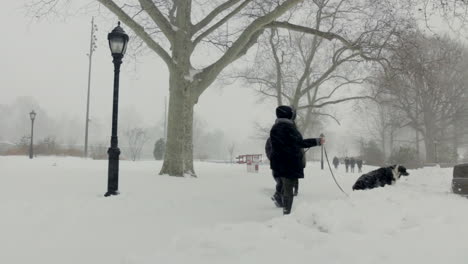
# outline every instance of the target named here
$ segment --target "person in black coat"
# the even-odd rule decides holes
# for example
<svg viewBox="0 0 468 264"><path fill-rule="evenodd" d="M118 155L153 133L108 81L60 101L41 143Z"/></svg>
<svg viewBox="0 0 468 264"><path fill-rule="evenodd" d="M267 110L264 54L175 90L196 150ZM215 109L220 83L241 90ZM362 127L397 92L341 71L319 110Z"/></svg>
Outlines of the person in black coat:
<svg viewBox="0 0 468 264"><path fill-rule="evenodd" d="M354 174L354 171L356 163L355 159L352 157L351 157L349 162L350 164L352 174L353 172Z"/></svg>
<svg viewBox="0 0 468 264"><path fill-rule="evenodd" d="M361 173L362 173L362 167L363 163L362 159L357 159L356 163L358 168L358 172Z"/></svg>
<svg viewBox="0 0 468 264"><path fill-rule="evenodd" d="M350 161L348 157L346 157L344 161L345 162L346 172L348 172L349 164L350 166Z"/></svg>
<svg viewBox="0 0 468 264"><path fill-rule="evenodd" d="M339 163L339 159L335 156L333 159L333 164L336 170L338 167Z"/></svg>
<svg viewBox="0 0 468 264"><path fill-rule="evenodd" d="M280 175L275 175L275 172L273 171L272 175L276 183L275 188L275 192L273 196L271 198L274 202L277 207L283 207L283 203L282 194L283 190L282 186L283 186ZM268 138L265 145L265 151L268 159L271 160L272 147L270 138ZM294 186L294 196L298 196L298 181L297 181ZM304 161L305 162L305 158Z"/></svg>
<svg viewBox="0 0 468 264"><path fill-rule="evenodd" d="M293 202L293 188L300 178L304 178L304 168L305 166L303 149L318 146L324 143L324 139L318 138L303 139L294 122L296 114L294 110L288 106L279 106L276 110L276 114L277 118L273 126L270 131L270 137L272 150L270 160L270 167L273 171L273 175L281 178L282 185L283 211L284 214L290 214Z"/></svg>

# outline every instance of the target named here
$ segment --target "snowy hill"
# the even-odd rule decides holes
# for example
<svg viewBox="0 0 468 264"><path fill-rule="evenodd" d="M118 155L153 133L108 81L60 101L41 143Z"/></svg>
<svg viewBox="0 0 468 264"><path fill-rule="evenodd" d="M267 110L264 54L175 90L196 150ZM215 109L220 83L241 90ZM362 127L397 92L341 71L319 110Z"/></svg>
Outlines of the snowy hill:
<svg viewBox="0 0 468 264"><path fill-rule="evenodd" d="M16 264L37 263L57 264L84 263L189 263L193 264L222 263L360 263L425 263L466 263L468 258L466 238L468 234L468 200L450 193L452 169L430 168L409 171L411 175L395 185L363 192L350 192L351 186L359 174L345 174L342 167L337 172L337 179L350 194L349 198L340 193L327 171L320 171L318 163L308 164L305 180L300 181L299 196L295 199L292 215L284 217L280 209L274 207L270 199L274 185L269 168L262 165L259 174L248 174L244 165L195 163L199 179L157 176L161 164L155 161L121 162L119 196L104 198L107 181L107 161L97 161L72 158L39 158L30 160L25 157L0 157L0 263Z"/></svg>

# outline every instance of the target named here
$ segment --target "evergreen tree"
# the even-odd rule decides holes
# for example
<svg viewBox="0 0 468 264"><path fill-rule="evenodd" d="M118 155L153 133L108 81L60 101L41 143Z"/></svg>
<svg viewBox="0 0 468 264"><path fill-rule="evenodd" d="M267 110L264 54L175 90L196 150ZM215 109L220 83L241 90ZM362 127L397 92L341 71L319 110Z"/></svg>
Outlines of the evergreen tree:
<svg viewBox="0 0 468 264"><path fill-rule="evenodd" d="M160 139L156 141L153 152L153 157L154 155L155 160L162 160L164 156L165 148L165 142L163 138L160 138Z"/></svg>

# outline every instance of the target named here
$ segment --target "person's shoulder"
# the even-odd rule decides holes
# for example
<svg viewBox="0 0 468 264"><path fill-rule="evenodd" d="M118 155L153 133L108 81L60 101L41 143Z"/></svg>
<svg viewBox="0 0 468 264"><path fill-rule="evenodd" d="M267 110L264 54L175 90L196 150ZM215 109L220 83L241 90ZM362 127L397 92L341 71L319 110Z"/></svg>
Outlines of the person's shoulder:
<svg viewBox="0 0 468 264"><path fill-rule="evenodd" d="M273 125L272 130L277 129L292 129L294 128L294 124L287 122L278 122Z"/></svg>

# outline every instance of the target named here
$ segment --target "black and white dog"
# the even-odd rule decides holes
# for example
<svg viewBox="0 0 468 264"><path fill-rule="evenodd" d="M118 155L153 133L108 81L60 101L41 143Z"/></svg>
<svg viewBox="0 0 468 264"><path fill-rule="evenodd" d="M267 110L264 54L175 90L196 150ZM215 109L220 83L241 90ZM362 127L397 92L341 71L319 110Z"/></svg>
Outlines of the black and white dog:
<svg viewBox="0 0 468 264"><path fill-rule="evenodd" d="M379 187L382 187L386 185L391 185L395 183L401 176L408 176L409 174L404 166L398 165L394 165L389 167L380 168L362 175L356 182L353 186L353 190L360 190L371 189Z"/></svg>

